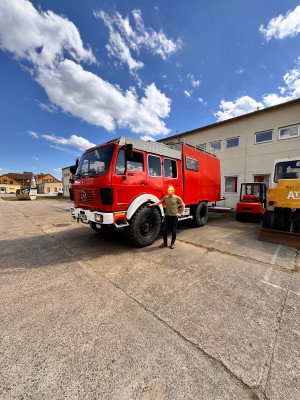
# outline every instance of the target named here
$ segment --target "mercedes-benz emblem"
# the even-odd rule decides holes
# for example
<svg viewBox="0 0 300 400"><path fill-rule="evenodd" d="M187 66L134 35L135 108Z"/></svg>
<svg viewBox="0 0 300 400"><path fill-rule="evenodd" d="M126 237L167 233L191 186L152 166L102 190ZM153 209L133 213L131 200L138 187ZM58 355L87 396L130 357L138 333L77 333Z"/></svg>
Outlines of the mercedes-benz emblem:
<svg viewBox="0 0 300 400"><path fill-rule="evenodd" d="M82 191L80 194L80 198L82 201L86 201L87 195L85 191Z"/></svg>

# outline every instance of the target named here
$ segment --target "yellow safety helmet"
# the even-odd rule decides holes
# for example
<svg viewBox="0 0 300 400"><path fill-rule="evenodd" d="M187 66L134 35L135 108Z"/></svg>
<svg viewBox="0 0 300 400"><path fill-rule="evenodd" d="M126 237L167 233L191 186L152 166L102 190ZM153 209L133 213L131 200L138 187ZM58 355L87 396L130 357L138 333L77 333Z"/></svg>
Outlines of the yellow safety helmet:
<svg viewBox="0 0 300 400"><path fill-rule="evenodd" d="M173 186L169 186L168 189L168 193L170 194L174 194L175 190Z"/></svg>

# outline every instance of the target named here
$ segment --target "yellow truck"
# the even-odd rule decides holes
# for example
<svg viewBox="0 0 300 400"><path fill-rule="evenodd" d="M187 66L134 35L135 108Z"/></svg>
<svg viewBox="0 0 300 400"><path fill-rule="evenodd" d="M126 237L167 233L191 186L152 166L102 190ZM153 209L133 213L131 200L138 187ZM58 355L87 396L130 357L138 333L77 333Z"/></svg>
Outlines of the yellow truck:
<svg viewBox="0 0 300 400"><path fill-rule="evenodd" d="M300 233L300 156L276 160L274 164L271 186L268 190L267 195L267 209L263 218L263 228L268 229L291 232Z"/></svg>

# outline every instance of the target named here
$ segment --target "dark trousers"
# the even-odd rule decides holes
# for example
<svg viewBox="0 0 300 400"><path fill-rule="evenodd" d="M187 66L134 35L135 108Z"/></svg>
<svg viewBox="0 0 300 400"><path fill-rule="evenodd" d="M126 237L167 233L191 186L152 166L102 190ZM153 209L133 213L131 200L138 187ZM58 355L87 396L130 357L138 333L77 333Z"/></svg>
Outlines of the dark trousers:
<svg viewBox="0 0 300 400"><path fill-rule="evenodd" d="M164 243L167 243L167 239L168 227L171 226L172 228L172 239L171 244L175 244L174 243L176 239L176 234L178 219L178 217L174 216L165 216L163 226L163 237Z"/></svg>

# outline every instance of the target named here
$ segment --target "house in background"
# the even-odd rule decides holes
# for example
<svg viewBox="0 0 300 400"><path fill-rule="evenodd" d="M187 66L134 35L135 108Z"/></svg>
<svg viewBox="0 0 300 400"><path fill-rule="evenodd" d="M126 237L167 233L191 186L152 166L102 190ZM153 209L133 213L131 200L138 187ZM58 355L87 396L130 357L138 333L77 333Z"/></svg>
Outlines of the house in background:
<svg viewBox="0 0 300 400"><path fill-rule="evenodd" d="M58 193L62 193L63 189L63 187L62 182L57 179L50 174L39 174L35 176L37 184L37 192L41 194L48 194L56 192Z"/></svg>
<svg viewBox="0 0 300 400"><path fill-rule="evenodd" d="M0 176L0 192L1 194L10 193L16 193L17 190L21 188L20 182L10 176L10 174L4 174Z"/></svg>
<svg viewBox="0 0 300 400"><path fill-rule="evenodd" d="M30 187L30 182L33 175L35 179L37 184L37 192L40 194L48 194L56 192L58 193L62 193L62 182L60 181L50 174L39 174L35 175L31 172L26 172L22 173L8 173L0 176L0 193L16 193L17 188L18 189L22 190Z"/></svg>
<svg viewBox="0 0 300 400"><path fill-rule="evenodd" d="M290 157L300 157L300 98L291 101L243 115L210 125L187 131L177 135L159 140L159 142L170 143L179 140L190 142L219 157L221 170L221 196L226 198L225 202L219 205L235 208L239 198L240 185L244 182L265 182L268 187L272 185L271 176L275 160Z"/></svg>

